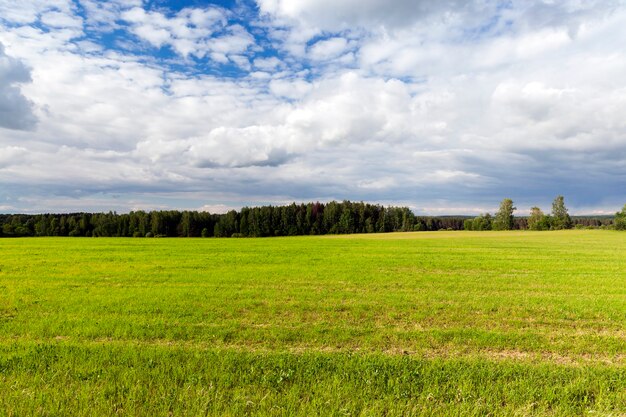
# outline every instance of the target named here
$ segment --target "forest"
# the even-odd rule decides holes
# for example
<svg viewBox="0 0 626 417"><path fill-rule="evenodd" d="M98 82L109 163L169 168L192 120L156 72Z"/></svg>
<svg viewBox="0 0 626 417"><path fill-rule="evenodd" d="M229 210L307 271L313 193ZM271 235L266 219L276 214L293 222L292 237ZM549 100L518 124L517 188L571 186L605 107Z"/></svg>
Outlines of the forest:
<svg viewBox="0 0 626 417"><path fill-rule="evenodd" d="M253 237L369 233L378 233L410 231L467 230L559 229L577 227L626 229L626 208L614 216L569 216L563 204L560 208L566 215L565 220L559 220L558 215L545 215L536 207L532 208L530 216L520 217L513 216L514 207L509 199L504 199L498 212L493 216L487 213L474 218L469 216L417 216L407 207L388 207L361 202L337 201L279 206L244 207L240 211L232 210L224 214L216 214L198 211L137 211L121 214L115 212L101 213L39 214L0 214L0 237L53 236L88 237Z"/></svg>

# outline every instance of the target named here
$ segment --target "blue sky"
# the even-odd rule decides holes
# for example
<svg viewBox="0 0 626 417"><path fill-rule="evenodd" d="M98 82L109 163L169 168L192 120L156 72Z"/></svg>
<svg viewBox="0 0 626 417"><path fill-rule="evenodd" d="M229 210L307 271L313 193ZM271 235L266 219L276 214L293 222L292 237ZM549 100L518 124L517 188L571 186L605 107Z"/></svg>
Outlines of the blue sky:
<svg viewBox="0 0 626 417"><path fill-rule="evenodd" d="M350 199L409 206L418 214L473 214L496 210L502 197L513 198L521 215L537 204L548 212L554 196L563 194L572 213L613 213L626 203L626 11L624 1L554 1L298 0L167 1L163 0L0 0L0 212L56 212L152 209L194 209L218 212L247 205Z"/></svg>

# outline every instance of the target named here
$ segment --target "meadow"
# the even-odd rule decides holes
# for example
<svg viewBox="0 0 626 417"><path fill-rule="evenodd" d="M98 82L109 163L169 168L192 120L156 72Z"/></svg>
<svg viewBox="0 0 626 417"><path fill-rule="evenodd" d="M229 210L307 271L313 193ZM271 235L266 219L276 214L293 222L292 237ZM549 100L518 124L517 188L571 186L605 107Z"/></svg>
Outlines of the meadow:
<svg viewBox="0 0 626 417"><path fill-rule="evenodd" d="M626 416L626 233L597 230L569 230L550 232L433 232L247 239L183 238L44 238L0 239L0 416L194 416L204 415L315 416L536 416Z"/></svg>

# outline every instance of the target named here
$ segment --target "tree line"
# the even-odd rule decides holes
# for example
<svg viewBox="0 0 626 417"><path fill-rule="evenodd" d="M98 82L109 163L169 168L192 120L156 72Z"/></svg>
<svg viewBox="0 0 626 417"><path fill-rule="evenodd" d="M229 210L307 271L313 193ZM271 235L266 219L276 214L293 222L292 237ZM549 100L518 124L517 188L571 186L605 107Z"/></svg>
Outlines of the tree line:
<svg viewBox="0 0 626 417"><path fill-rule="evenodd" d="M542 230L578 227L605 227L626 230L626 207L614 217L570 217L564 204L563 197L559 196L555 201L551 214L547 215L535 206L528 217L514 217L513 213L516 209L511 199L504 199L495 215L487 213L474 218L467 216L417 216L407 207L388 207L360 202L339 202L298 204L294 203L284 206L243 207L240 211L232 210L224 214L216 214L198 211L138 211L122 214L114 212L98 213L42 214L0 214L0 237L49 236L96 237L254 237L395 232L406 231L469 230L504 230L521 229Z"/></svg>
<svg viewBox="0 0 626 417"><path fill-rule="evenodd" d="M613 217L609 216L582 216L574 217L570 216L564 202L564 197L559 195L553 200L551 214L546 214L537 206L531 208L528 217L514 217L515 208L511 199L507 198L503 199L497 213L493 216L488 212L472 219L465 219L464 224L464 230L506 230L523 229L540 231L541 230L559 230L575 228L609 228L619 230L626 230L626 206Z"/></svg>
<svg viewBox="0 0 626 417"><path fill-rule="evenodd" d="M360 202L345 201L341 202L332 201L328 203L293 204L284 206L243 207L240 211L232 210L224 214L217 214L195 211L134 211L123 215L114 212L102 213L40 214L34 215L22 214L0 215L0 236L7 237L31 236L142 237L253 237L394 232L399 231L431 231L443 229L461 230L466 217L445 216L439 217L415 216L408 207L387 207Z"/></svg>

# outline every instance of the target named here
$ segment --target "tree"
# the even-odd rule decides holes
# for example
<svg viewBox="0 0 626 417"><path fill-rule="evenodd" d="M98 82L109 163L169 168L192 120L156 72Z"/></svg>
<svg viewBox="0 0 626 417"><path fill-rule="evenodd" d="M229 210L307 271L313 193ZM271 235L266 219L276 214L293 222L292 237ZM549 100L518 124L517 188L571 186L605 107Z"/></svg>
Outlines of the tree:
<svg viewBox="0 0 626 417"><path fill-rule="evenodd" d="M488 213L478 216L473 219L468 219L467 222L464 222L464 226L465 230L472 230L477 231L492 230L492 216Z"/></svg>
<svg viewBox="0 0 626 417"><path fill-rule="evenodd" d="M249 220L249 216L250 210L248 207L241 208L239 231L242 235L246 236L250 236Z"/></svg>
<svg viewBox="0 0 626 417"><path fill-rule="evenodd" d="M616 231L617 230L626 230L626 205L624 205L621 212L617 212L615 216L614 223Z"/></svg>
<svg viewBox="0 0 626 417"><path fill-rule="evenodd" d="M180 231L179 235L183 236L184 237L191 237L192 235L192 216L191 212L185 210L182 214L179 225L181 230Z"/></svg>
<svg viewBox="0 0 626 417"><path fill-rule="evenodd" d="M564 196L557 196L554 200L552 204L552 229L557 230L566 229L570 229L572 226L572 222L564 203Z"/></svg>
<svg viewBox="0 0 626 417"><path fill-rule="evenodd" d="M493 230L512 230L514 226L514 219L513 212L517 209L513 205L513 201L508 198L504 198L500 204L499 212L497 212L493 222Z"/></svg>
<svg viewBox="0 0 626 417"><path fill-rule="evenodd" d="M337 224L340 216L339 209L339 205L336 201L332 201L325 205L323 212L323 233L333 234L337 233Z"/></svg>
<svg viewBox="0 0 626 417"><path fill-rule="evenodd" d="M528 219L528 229L533 230L548 230L550 227L550 220L551 222L550 216L546 216L539 207L532 207L531 210L530 215Z"/></svg>
<svg viewBox="0 0 626 417"><path fill-rule="evenodd" d="M401 230L404 231L409 231L413 230L414 225L415 221L415 217L412 212L407 208L405 207L401 209L402 215L402 223Z"/></svg>
<svg viewBox="0 0 626 417"><path fill-rule="evenodd" d="M354 224L351 211L349 207L344 207L339 218L337 231L339 233L348 234L352 233L354 228Z"/></svg>

